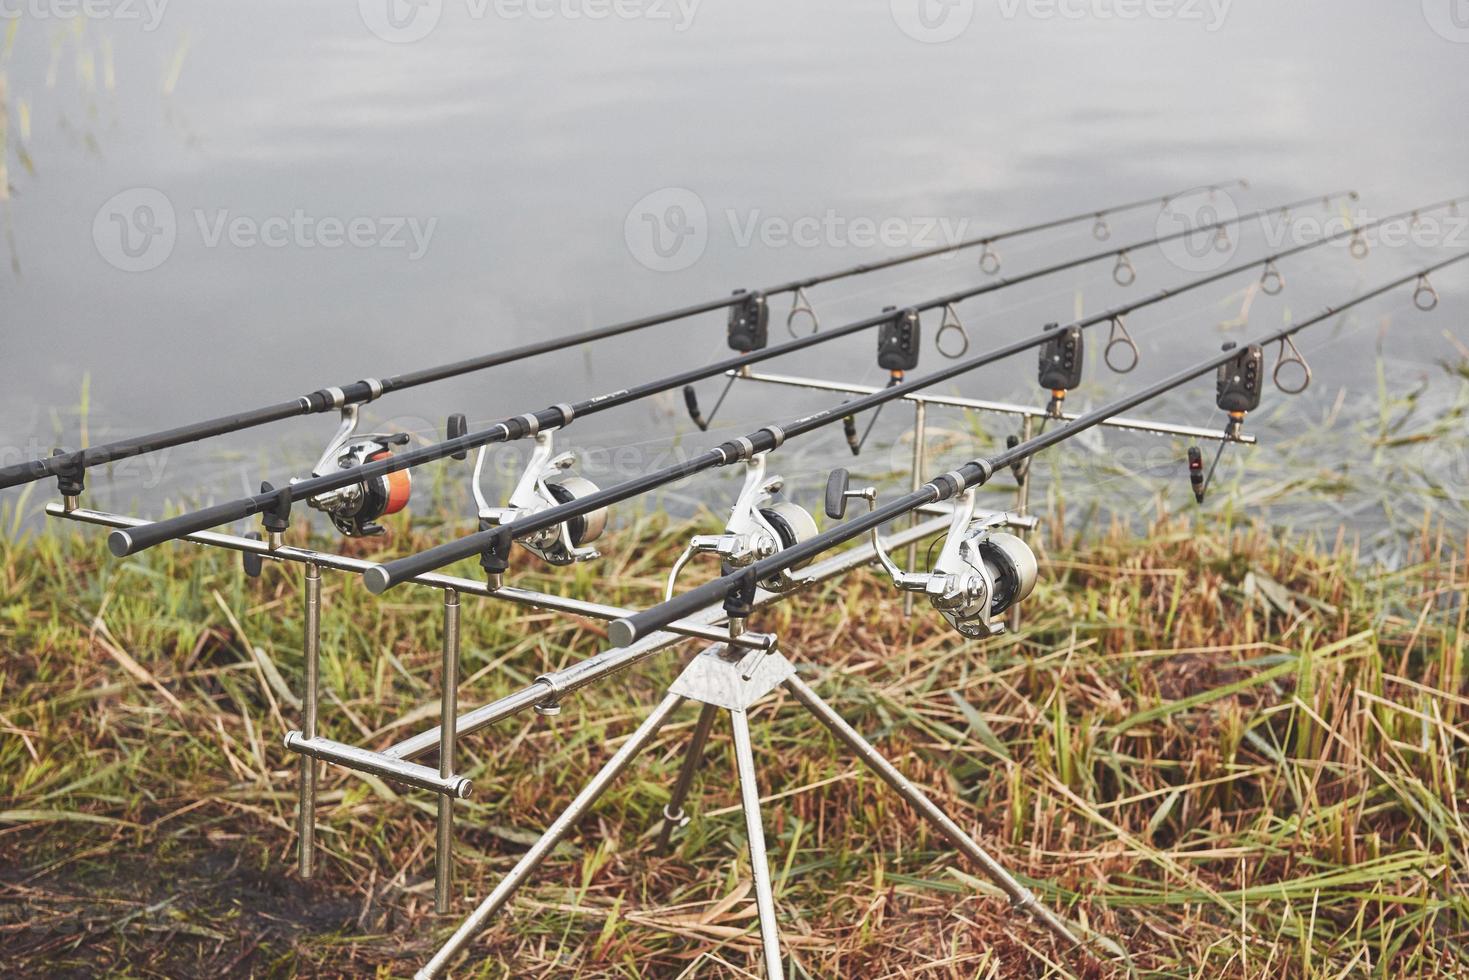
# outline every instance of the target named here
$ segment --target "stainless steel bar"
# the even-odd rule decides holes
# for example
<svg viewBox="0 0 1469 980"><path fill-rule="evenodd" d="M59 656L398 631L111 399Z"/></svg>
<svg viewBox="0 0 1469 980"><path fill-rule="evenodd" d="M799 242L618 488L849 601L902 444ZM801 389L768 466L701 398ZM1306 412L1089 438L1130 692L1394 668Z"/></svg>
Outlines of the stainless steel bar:
<svg viewBox="0 0 1469 980"><path fill-rule="evenodd" d="M456 724L456 733L462 738L550 699L565 696L584 686L624 670L683 640L683 636L659 631L625 647L612 648L562 670L544 675L526 688L460 716ZM873 561L876 555L869 542L816 563L793 575L798 583L809 584L827 580ZM913 528L901 530L884 539L885 548L893 549L947 530L950 508L944 505L923 509L927 513L942 514ZM434 750L441 733L436 726L385 749L384 755L396 759L410 759ZM712 624L725 622L726 617L721 605L712 605L684 621ZM783 596L759 590L754 604L759 607L779 601Z"/></svg>
<svg viewBox="0 0 1469 980"><path fill-rule="evenodd" d="M319 566L308 562L304 569L304 628L303 649L305 678L304 683L302 729L307 739L314 738L316 734L319 693L319 663L321 580ZM299 766L298 859L299 874L305 880L314 876L314 834L316 803L317 762L313 757L302 755Z"/></svg>
<svg viewBox="0 0 1469 980"><path fill-rule="evenodd" d="M484 582L438 573L428 573L408 580L418 585L502 600L533 608L571 613L609 621L631 613L629 609L510 587L493 588ZM287 546L271 549L268 542L217 532L197 532L180 538L193 543L241 552L279 561L309 563L334 570L360 574L374 566L373 562L333 553ZM51 503L44 508L48 515L101 526L124 528L148 524L145 520L83 508L66 511L61 504ZM731 642L725 631L697 624L680 621L669 626L668 631L693 638L721 642ZM769 650L775 640L766 634L748 633L734 641L736 645L750 649Z"/></svg>
<svg viewBox="0 0 1469 980"><path fill-rule="evenodd" d="M914 440L910 490L916 491L922 486L925 469L926 414L927 404L917 400L914 404L914 425L913 434ZM908 590L903 592L903 610L905 616L911 616L914 608L914 594ZM907 569L914 569L917 563L917 542L908 545L907 556ZM916 514L910 518L910 526L916 526L922 518Z"/></svg>
<svg viewBox="0 0 1469 980"><path fill-rule="evenodd" d="M457 590L444 590L444 618L441 675L442 693L441 697L439 775L446 781L454 777L456 739L455 732L460 645L460 605ZM438 800L436 857L435 864L435 905L437 914L445 914L450 910L453 863L452 852L453 830L453 795L441 794Z"/></svg>
<svg viewBox="0 0 1469 980"><path fill-rule="evenodd" d="M444 777L434 768L389 757L381 753L319 737L310 739L304 738L300 732L288 732L283 740L287 749L348 768L394 780L415 787L466 799L472 791L472 781L466 777L454 775Z"/></svg>
<svg viewBox="0 0 1469 980"><path fill-rule="evenodd" d="M741 798L746 827L766 972L768 980L782 980L780 940L760 809L760 801L747 716L745 710L731 710L730 714Z"/></svg>
<svg viewBox="0 0 1469 980"><path fill-rule="evenodd" d="M902 397L907 400L945 407L1009 414L1037 419L1047 417L1046 409L1017 404L927 393L913 393ZM1128 418L1119 416L1102 422L1102 426L1158 435L1217 441L1225 440L1222 430ZM871 394L883 390L877 387L774 374L750 373L746 380L791 387L859 395ZM1246 433L1233 440L1242 444L1256 444L1256 436ZM1061 418L1067 421L1074 420L1078 415L1064 412Z"/></svg>
<svg viewBox="0 0 1469 980"><path fill-rule="evenodd" d="M714 719L718 709L715 705L707 703L702 706L696 725L686 749L684 761L671 793L670 801L662 810L663 821L654 849L654 854L663 855L668 852L672 833L675 828L684 824L687 818L683 805L691 789L694 778L701 764Z"/></svg>
<svg viewBox="0 0 1469 980"><path fill-rule="evenodd" d="M830 706L799 678L792 676L783 683L787 690L859 758L982 870L1017 906L1028 913L1068 946L1081 946L1080 942L1063 921L1038 901L1032 892L1017 880L868 742Z"/></svg>
<svg viewBox="0 0 1469 980"><path fill-rule="evenodd" d="M1030 461L1026 461L1021 471L1022 475L1017 488L1016 513L1022 517L1029 516L1030 486ZM1012 632L1018 632L1021 624L1021 603L1016 603L1011 606L1009 627ZM1033 435L1035 419L1027 414L1022 421L1021 442L1028 441ZM1029 533L1027 529L1020 527L1013 532L1028 543Z"/></svg>
<svg viewBox="0 0 1469 980"><path fill-rule="evenodd" d="M671 714L684 702L682 697L670 694L664 699L607 762L489 895L475 908L454 933L415 976L415 980L429 980L442 975L467 943L482 929L486 921L498 911L592 806L646 745L652 740Z"/></svg>

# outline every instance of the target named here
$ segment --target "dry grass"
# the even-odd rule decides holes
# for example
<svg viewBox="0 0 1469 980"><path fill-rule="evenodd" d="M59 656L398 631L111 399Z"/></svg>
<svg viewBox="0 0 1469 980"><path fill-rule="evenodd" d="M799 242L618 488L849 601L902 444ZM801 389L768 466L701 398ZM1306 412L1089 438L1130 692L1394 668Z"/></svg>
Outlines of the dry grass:
<svg viewBox="0 0 1469 980"><path fill-rule="evenodd" d="M1282 541L1262 530L1197 526L1175 518L1141 538L1116 529L1081 542L1047 537L1042 581L1019 637L963 644L933 614L904 619L899 598L866 571L821 587L761 617L817 689L1054 907L1126 947L1139 974L1169 976L1284 977L1467 975L1466 814L1465 564L1427 527L1412 563L1390 574L1365 571L1347 542ZM8 975L408 975L499 877L659 697L693 644L569 700L560 718L520 717L465 741L461 759L477 790L458 810L458 914L432 916L432 798L338 769L324 770L320 878L303 884L293 872L294 761L279 736L297 723L301 619L299 578L276 569L247 581L231 557L172 547L121 564L106 558L95 530L3 542L3 692L0 696L0 951ZM1087 973L1023 918L783 695L752 713L772 860L793 977L1013 977ZM751 977L755 922L727 726L719 725L676 854L653 858L648 848L696 712L688 706L478 942L456 976ZM323 734L375 748L434 722L438 607L423 593L373 601L356 581L326 578ZM482 703L600 648L601 626L474 600L466 605L463 705ZM644 522L613 541L601 566L553 577L522 564L518 582L646 605L685 529ZM274 684L252 647L286 679Z"/></svg>

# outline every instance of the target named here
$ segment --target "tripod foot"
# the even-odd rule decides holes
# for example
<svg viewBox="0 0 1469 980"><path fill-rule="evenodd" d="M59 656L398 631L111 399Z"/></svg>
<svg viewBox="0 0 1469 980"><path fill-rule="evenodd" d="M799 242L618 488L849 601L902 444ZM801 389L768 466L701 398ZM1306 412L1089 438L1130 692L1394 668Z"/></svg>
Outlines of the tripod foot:
<svg viewBox="0 0 1469 980"><path fill-rule="evenodd" d="M1038 900L1033 893L1016 879L867 741L808 686L797 677L791 676L784 683L786 689L860 759L932 824L957 848L973 861L1010 899L1015 906L1024 910L1068 947L1084 948L1081 942L1064 922Z"/></svg>
<svg viewBox="0 0 1469 980"><path fill-rule="evenodd" d="M685 700L680 695L669 694L662 701L546 831L486 898L474 910L424 967L415 974L416 980L430 980L443 975L452 961L483 927L486 921L502 908L550 853L658 732L670 716Z"/></svg>
<svg viewBox="0 0 1469 980"><path fill-rule="evenodd" d="M661 857L669 852L671 836L674 830L687 824L688 820L683 807L702 759L715 716L719 709L714 705L705 703L702 708L686 751L684 762L671 793L670 801L663 809L663 821L653 852Z"/></svg>

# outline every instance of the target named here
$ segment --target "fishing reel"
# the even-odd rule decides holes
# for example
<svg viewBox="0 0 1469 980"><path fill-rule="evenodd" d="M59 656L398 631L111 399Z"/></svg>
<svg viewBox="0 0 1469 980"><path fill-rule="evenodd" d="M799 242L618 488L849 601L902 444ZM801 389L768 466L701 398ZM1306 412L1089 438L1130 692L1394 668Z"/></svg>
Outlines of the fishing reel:
<svg viewBox="0 0 1469 980"><path fill-rule="evenodd" d="M376 522L379 518L399 512L407 506L411 495L411 474L407 468L361 481L307 499L308 506L326 513L340 532L349 537L381 536L386 530ZM409 433L356 435L360 409L356 403L341 407L341 422L337 432L312 470L312 477L321 477L381 460L392 455L392 447L406 445L410 440Z"/></svg>
<svg viewBox="0 0 1469 980"><path fill-rule="evenodd" d="M976 518L974 490L965 491L954 511L943 547L930 572L904 572L884 550L876 527L870 533L877 559L899 590L923 594L956 631L967 637L982 638L1003 633L1003 614L1032 593L1038 574L1038 562L1033 552L1021 537L999 530L1005 526L1034 528L1036 519L997 512ZM849 474L844 468L832 471L827 483L825 507L828 516L839 521L844 517L848 499L866 499L870 511L875 508L876 488L869 487L856 491L849 490Z"/></svg>
<svg viewBox="0 0 1469 980"><path fill-rule="evenodd" d="M481 530L487 530L559 505L582 500L600 491L590 480L567 473L576 463L575 453L568 452L554 456L553 430L543 430L535 435L535 449L505 507L492 506L483 495L481 479L489 447L482 447L477 455L472 478L472 486ZM526 549L552 565L563 566L600 557L600 553L589 545L598 539L606 529L609 509L603 507L518 539Z"/></svg>
<svg viewBox="0 0 1469 980"><path fill-rule="evenodd" d="M745 481L722 534L696 534L670 570L664 599L672 597L677 577L686 563L696 554L715 554L721 559L721 574L727 574L811 539L819 532L815 521L805 509L789 501L772 502L785 483L781 477L766 478L766 453L757 453L746 461ZM783 593L791 591L797 585L790 572L805 566L805 562L760 581L759 585L770 592Z"/></svg>

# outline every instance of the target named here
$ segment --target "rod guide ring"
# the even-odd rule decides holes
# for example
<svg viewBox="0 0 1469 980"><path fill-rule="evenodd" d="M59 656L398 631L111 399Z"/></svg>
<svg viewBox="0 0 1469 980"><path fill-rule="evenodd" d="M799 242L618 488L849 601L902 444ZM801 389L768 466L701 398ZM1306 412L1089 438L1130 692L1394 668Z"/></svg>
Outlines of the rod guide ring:
<svg viewBox="0 0 1469 980"><path fill-rule="evenodd" d="M970 349L970 339L952 303L947 303L944 308L942 320L934 339L936 348L942 356L952 360L961 359ZM959 339L959 345L957 349L946 349L943 340L945 334L950 332L957 332Z"/></svg>
<svg viewBox="0 0 1469 980"><path fill-rule="evenodd" d="M1439 304L1440 297L1426 273L1419 275L1413 296L1414 306L1421 311L1429 312L1435 309Z"/></svg>
<svg viewBox="0 0 1469 980"><path fill-rule="evenodd" d="M995 275L1001 270L1001 260L998 252L992 248L992 244L986 240L979 261L980 270L988 275Z"/></svg>
<svg viewBox="0 0 1469 980"><path fill-rule="evenodd" d="M798 316L804 316L808 318L811 326L809 333L814 335L819 332L820 326L819 319L802 287L797 287L793 295L792 305L786 319L787 330L793 338L799 338L800 334L796 332L795 322Z"/></svg>
<svg viewBox="0 0 1469 980"><path fill-rule="evenodd" d="M1111 318L1108 340L1104 348L1103 357L1106 364L1114 373L1127 374L1134 370L1140 362L1140 351L1125 326L1122 316L1118 315ZM1114 354L1119 347L1130 353L1130 360L1122 364L1114 362Z"/></svg>
<svg viewBox="0 0 1469 980"><path fill-rule="evenodd" d="M1136 282L1137 276L1136 270L1129 258L1127 251L1123 250L1117 253L1117 262L1113 271L1114 281L1119 285L1125 287L1130 286Z"/></svg>
<svg viewBox="0 0 1469 980"><path fill-rule="evenodd" d="M1280 338L1280 345L1277 354L1277 362L1272 373L1272 379L1278 390L1287 395L1297 395L1308 389L1312 381L1312 370L1289 336ZM1282 370L1292 364L1298 364L1303 372L1303 379L1299 385L1293 386L1281 382Z"/></svg>

